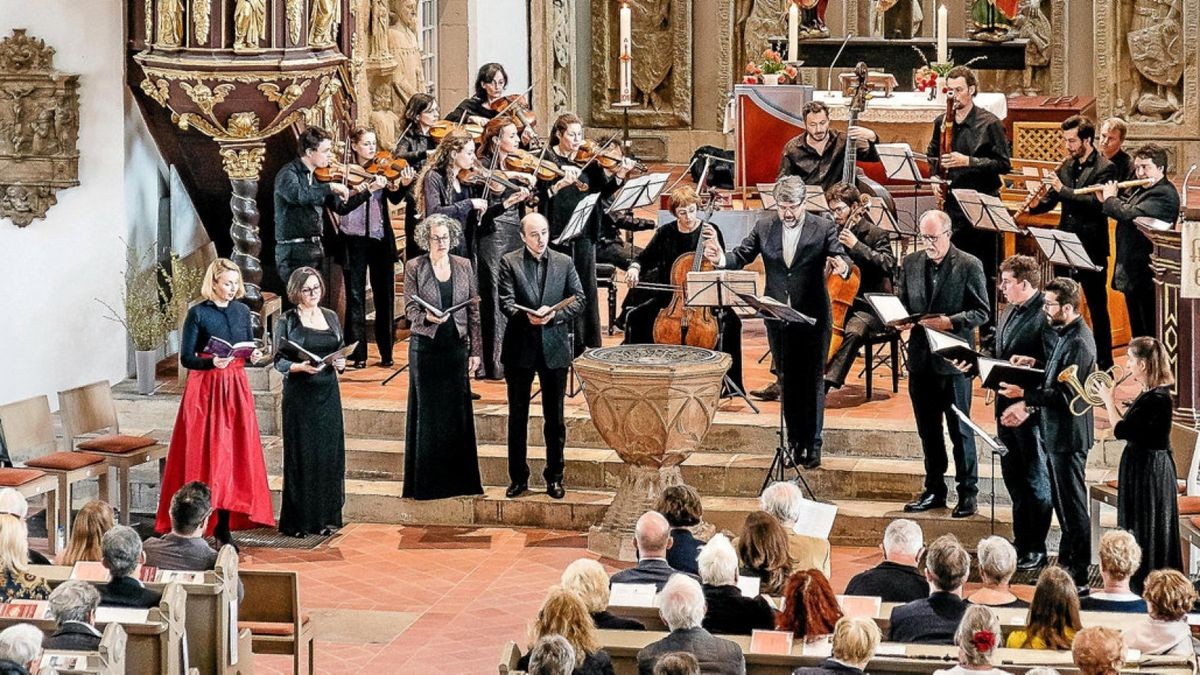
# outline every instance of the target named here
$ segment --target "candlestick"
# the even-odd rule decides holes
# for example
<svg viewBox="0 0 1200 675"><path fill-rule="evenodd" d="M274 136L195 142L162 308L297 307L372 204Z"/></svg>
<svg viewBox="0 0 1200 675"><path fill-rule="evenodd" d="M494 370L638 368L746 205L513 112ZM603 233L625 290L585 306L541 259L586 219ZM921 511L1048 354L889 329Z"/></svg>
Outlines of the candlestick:
<svg viewBox="0 0 1200 675"><path fill-rule="evenodd" d="M798 60L799 10L798 5L794 2L790 2L788 17L788 42L787 61L794 62Z"/></svg>
<svg viewBox="0 0 1200 675"><path fill-rule="evenodd" d="M622 2L619 12L620 36L620 103L627 105L632 102L632 71L631 10L626 2Z"/></svg>
<svg viewBox="0 0 1200 675"><path fill-rule="evenodd" d="M949 62L947 41L948 35L948 11L945 5L941 4L937 11L937 59L938 63L947 63Z"/></svg>

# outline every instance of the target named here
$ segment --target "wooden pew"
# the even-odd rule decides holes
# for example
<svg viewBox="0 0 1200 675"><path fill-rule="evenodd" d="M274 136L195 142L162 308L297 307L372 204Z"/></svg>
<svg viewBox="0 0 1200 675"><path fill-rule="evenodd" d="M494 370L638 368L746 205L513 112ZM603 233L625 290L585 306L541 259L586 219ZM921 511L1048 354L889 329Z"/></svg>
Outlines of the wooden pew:
<svg viewBox="0 0 1200 675"><path fill-rule="evenodd" d="M105 627L98 650L93 652L84 652L61 650L46 650L43 654L40 671L49 673L52 668L60 675L90 674L99 675L124 675L126 671L125 666L125 659L127 636L120 623L110 623ZM75 659L82 657L86 663L83 667L64 667L55 663L56 656Z"/></svg>

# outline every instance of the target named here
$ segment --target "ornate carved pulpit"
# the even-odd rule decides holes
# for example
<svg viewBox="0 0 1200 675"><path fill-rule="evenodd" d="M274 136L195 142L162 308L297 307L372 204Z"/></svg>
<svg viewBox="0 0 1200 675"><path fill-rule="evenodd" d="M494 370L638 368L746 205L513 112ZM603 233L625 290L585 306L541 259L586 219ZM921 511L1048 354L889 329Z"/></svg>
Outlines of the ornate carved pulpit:
<svg viewBox="0 0 1200 675"><path fill-rule="evenodd" d="M1167 348L1176 381L1172 391L1175 403L1174 418L1176 423L1192 429L1200 429L1200 299L1181 297L1180 288L1181 284L1182 240L1180 231L1162 231L1138 227L1153 243L1152 263L1156 287L1156 302L1155 313L1158 338Z"/></svg>

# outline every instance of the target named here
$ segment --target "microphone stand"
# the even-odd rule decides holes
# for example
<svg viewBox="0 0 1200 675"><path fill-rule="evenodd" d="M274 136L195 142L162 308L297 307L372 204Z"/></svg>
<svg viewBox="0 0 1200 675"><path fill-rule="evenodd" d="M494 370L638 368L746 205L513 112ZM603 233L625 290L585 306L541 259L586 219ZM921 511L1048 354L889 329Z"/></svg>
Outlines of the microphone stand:
<svg viewBox="0 0 1200 675"><path fill-rule="evenodd" d="M848 32L841 44L838 51L831 62L829 68L826 91L832 91L832 83L834 67L840 58L850 39L854 37L854 32Z"/></svg>

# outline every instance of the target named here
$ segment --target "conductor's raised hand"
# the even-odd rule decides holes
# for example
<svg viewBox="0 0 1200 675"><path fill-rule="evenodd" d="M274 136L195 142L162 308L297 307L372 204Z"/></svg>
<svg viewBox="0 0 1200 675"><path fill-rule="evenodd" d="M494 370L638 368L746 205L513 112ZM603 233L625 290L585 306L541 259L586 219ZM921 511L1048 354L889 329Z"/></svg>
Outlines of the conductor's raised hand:
<svg viewBox="0 0 1200 675"><path fill-rule="evenodd" d="M718 266L721 262L722 252L720 246L715 238L709 239L706 238L704 242L704 257L711 262L714 266Z"/></svg>
<svg viewBox="0 0 1200 675"><path fill-rule="evenodd" d="M833 274L844 277L848 274L849 269L847 264L843 258L836 256L828 257L829 267Z"/></svg>

